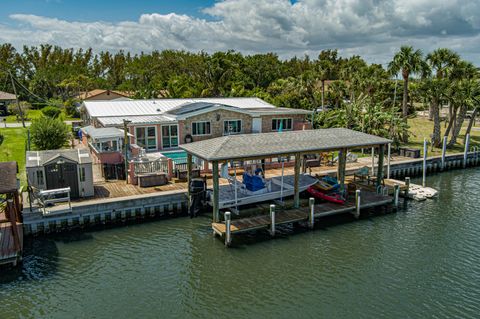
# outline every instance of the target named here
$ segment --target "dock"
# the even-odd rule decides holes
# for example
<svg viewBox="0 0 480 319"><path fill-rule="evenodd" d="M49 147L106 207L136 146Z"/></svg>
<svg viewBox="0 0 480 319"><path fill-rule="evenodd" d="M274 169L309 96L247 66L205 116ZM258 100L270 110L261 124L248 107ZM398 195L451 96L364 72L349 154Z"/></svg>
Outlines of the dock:
<svg viewBox="0 0 480 319"><path fill-rule="evenodd" d="M22 260L23 242L23 233L22 216L20 208L20 203L17 185L17 176L18 168L16 162L5 162L0 164L0 170L2 173L2 177L0 180L0 265L11 265L15 266Z"/></svg>
<svg viewBox="0 0 480 319"><path fill-rule="evenodd" d="M283 211L280 210L274 213L273 219L271 214L267 214L245 218L236 219L230 221L230 236L227 235L227 221L212 223L212 229L214 233L226 239L226 245L230 245L232 236L236 234L263 229L268 229L273 236L272 229L275 229L275 226L300 222L307 222L312 229L315 221L311 218L312 206L287 209ZM376 193L365 189L360 192L361 196L350 195L345 204L338 204L325 202L313 205L313 219L344 213L351 213L358 218L357 214L362 209L372 208L394 204L394 199L392 196L377 194Z"/></svg>

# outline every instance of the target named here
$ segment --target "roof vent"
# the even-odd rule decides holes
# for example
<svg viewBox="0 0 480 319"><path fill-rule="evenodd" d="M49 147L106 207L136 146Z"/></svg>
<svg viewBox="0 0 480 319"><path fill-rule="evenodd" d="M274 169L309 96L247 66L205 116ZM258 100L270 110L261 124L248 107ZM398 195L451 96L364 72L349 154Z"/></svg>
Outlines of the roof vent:
<svg viewBox="0 0 480 319"><path fill-rule="evenodd" d="M156 110L157 112L161 112L161 109L157 108Z"/></svg>

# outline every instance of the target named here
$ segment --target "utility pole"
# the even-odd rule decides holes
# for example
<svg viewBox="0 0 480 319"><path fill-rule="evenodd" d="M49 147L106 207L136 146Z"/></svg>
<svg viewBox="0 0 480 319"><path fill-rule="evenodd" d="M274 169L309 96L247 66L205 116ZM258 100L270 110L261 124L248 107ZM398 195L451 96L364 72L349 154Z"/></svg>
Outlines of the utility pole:
<svg viewBox="0 0 480 319"><path fill-rule="evenodd" d="M124 129L124 158L125 170L126 184L128 184L128 160L127 155L128 157L128 147L129 143L128 138L128 124L132 122L129 120L124 119L123 121Z"/></svg>
<svg viewBox="0 0 480 319"><path fill-rule="evenodd" d="M22 124L24 128L26 127L24 118L22 110L19 102L18 97L14 80L12 73L8 70L13 88L15 96L16 96L16 102L22 122Z"/></svg>

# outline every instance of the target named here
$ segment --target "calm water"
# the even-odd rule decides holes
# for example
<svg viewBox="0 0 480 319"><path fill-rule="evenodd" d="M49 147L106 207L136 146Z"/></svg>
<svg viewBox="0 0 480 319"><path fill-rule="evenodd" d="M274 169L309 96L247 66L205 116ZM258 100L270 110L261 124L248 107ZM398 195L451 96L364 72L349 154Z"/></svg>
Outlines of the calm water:
<svg viewBox="0 0 480 319"><path fill-rule="evenodd" d="M41 318L201 318L224 317L251 318L370 318L374 317L397 318L425 318L480 317L480 170L471 169L429 177L429 184L441 190L439 199L419 203L410 202L405 210L388 214L380 213L354 221L348 216L325 219L317 225L315 232L284 228L280 239L267 240L267 236L246 237L232 249L225 249L220 241L212 237L207 218L166 220L80 234L37 240L29 245L22 270L10 275L0 275L0 318L28 317Z"/></svg>

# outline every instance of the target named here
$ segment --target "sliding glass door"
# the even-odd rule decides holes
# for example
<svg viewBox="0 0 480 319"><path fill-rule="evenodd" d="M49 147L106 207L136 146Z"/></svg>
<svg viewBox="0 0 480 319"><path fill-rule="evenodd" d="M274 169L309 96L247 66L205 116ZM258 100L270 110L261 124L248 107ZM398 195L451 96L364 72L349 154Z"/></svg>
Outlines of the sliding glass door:
<svg viewBox="0 0 480 319"><path fill-rule="evenodd" d="M152 126L150 127L136 127L135 133L136 139L136 144L143 148L147 150L156 150L157 148L157 140L156 127Z"/></svg>
<svg viewBox="0 0 480 319"><path fill-rule="evenodd" d="M163 149L170 148L174 148L178 147L178 125L174 124L176 125L162 125L162 147Z"/></svg>

